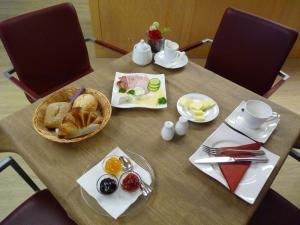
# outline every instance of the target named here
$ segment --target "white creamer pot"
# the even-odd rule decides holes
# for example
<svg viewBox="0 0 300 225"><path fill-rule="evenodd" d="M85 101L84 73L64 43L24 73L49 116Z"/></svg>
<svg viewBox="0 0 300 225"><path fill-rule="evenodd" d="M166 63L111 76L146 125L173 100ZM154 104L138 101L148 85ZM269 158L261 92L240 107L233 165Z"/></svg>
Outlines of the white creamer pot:
<svg viewBox="0 0 300 225"><path fill-rule="evenodd" d="M142 38L139 43L135 44L135 45L133 49L132 59L134 63L138 64L143 66L149 64L152 60L152 53L150 45L146 43Z"/></svg>

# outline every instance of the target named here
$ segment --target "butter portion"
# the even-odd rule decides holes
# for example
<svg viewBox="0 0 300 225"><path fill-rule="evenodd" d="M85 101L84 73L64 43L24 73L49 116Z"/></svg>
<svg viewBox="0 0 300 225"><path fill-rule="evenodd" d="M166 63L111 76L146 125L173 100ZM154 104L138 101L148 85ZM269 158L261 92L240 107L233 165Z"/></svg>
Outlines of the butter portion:
<svg viewBox="0 0 300 225"><path fill-rule="evenodd" d="M179 103L179 105L183 107L184 109L189 111L192 115L194 120L198 121L202 121L205 120L205 111L213 107L216 103L211 99L205 100L201 100L193 99L186 97L187 98L182 98Z"/></svg>

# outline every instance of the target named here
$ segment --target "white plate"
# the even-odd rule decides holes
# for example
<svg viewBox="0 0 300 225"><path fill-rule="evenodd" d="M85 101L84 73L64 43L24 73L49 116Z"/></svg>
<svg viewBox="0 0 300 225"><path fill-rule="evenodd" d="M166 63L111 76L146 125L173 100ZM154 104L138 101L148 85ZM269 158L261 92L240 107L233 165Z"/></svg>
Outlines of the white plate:
<svg viewBox="0 0 300 225"><path fill-rule="evenodd" d="M219 108L217 103L211 108L205 111L205 120L201 121L198 121L193 118L192 113L188 110L182 107L179 103L182 98L190 98L196 100L202 101L203 100L212 100L215 102L212 98L203 94L197 93L190 93L185 95L184 95L178 99L177 104L177 109L180 115L184 117L190 121L198 123L204 123L209 122L215 119L219 114Z"/></svg>
<svg viewBox="0 0 300 225"><path fill-rule="evenodd" d="M234 193L239 197L248 203L253 204L274 168L279 160L279 156L271 152L263 147L259 148L265 151L266 155L269 159L268 163L255 163L251 164ZM223 123L202 143L208 146L219 147L223 147L244 145L254 143L252 140L237 132L233 130ZM202 164L195 164L193 160L209 157L211 156L204 152L200 146L193 155L189 158L190 162L200 170L218 181L222 184L229 189L227 182L224 177L218 165Z"/></svg>
<svg viewBox="0 0 300 225"><path fill-rule="evenodd" d="M118 99L119 92L119 88L117 84L119 77L124 76L129 76L138 75L145 76L149 78L149 80L153 78L158 78L160 81L160 89L156 92L151 92L145 95L146 96L150 98L153 96L153 97L157 98L156 95L157 93L162 92L162 97L168 98L166 96L165 75L163 74L156 74L136 73L124 73L116 72L114 81L113 85L111 103L113 107L122 108L146 108L157 109L166 108L168 103L160 105L159 104L155 105L151 105L143 103L127 103L119 104Z"/></svg>
<svg viewBox="0 0 300 225"><path fill-rule="evenodd" d="M159 51L161 52L156 53L154 57L155 64L156 64L168 69L176 69L186 66L188 62L188 58L184 52L177 51L178 56L172 62L168 62L165 58L164 55L164 51Z"/></svg>
<svg viewBox="0 0 300 225"><path fill-rule="evenodd" d="M231 126L236 129L240 131L249 137L256 141L261 143L265 143L276 128L280 120L281 119L277 118L271 121L265 122L262 126L257 129L253 129L249 128L241 115L241 109L245 107L246 102L242 101L238 107L227 117L225 121Z"/></svg>

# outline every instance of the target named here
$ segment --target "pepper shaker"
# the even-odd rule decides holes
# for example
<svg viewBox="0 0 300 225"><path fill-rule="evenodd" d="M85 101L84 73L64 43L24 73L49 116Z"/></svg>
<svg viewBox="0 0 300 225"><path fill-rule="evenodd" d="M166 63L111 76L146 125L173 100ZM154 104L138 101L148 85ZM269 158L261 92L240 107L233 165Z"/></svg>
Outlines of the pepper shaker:
<svg viewBox="0 0 300 225"><path fill-rule="evenodd" d="M188 121L185 117L181 116L180 117L175 126L176 135L177 134L181 136L186 134L188 129Z"/></svg>
<svg viewBox="0 0 300 225"><path fill-rule="evenodd" d="M163 140L168 141L170 141L174 136L175 132L174 127L174 123L170 121L166 121L164 124L164 125L161 131L161 135L163 139Z"/></svg>

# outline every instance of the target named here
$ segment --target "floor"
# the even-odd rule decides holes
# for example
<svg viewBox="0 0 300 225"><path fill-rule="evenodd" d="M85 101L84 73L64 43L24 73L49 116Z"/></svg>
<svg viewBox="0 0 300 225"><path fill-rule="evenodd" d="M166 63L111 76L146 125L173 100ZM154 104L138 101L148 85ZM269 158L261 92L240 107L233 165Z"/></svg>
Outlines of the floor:
<svg viewBox="0 0 300 225"><path fill-rule="evenodd" d="M6 216L18 205L31 195L33 192L14 172L11 168L4 170L0 175L0 221ZM300 114L300 59L288 59L283 68L284 71L291 75L290 80L271 97L271 100L299 114ZM272 187L290 201L300 208L300 197L299 193L300 181L300 164L289 156L272 186ZM0 119L28 105L29 104L21 91L1 76L0 79L0 100L1 104L0 109ZM0 0L0 21L7 18L29 11L56 4L65 1L51 0ZM85 37L92 35L89 11L88 0L68 0L75 5ZM0 158L1 159L11 154L42 189L44 186L41 182L21 158L15 154L1 153ZM88 44L88 48L92 64L94 69L100 68L113 59L99 59L95 58L92 44ZM1 43L0 44L0 71L4 71L10 67L10 62ZM201 65L206 61L202 59L195 59L193 60Z"/></svg>

